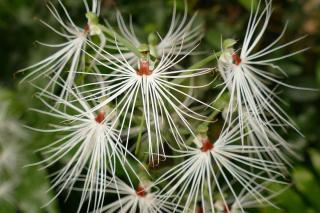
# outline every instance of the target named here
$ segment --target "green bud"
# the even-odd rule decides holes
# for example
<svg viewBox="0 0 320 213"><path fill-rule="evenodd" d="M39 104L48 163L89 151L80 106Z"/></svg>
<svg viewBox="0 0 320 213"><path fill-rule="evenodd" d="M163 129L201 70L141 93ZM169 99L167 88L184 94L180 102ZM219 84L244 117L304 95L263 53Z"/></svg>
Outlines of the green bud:
<svg viewBox="0 0 320 213"><path fill-rule="evenodd" d="M224 49L231 48L237 43L237 41L233 39L227 39L223 41L223 47Z"/></svg>
<svg viewBox="0 0 320 213"><path fill-rule="evenodd" d="M98 17L95 13L89 12L86 14L87 20L88 18L88 22L91 26L91 24L94 25L98 25L99 23L99 19Z"/></svg>
<svg viewBox="0 0 320 213"><path fill-rule="evenodd" d="M197 129L198 133L201 134L206 134L208 132L208 128L209 130L208 124L204 123L200 125L199 125Z"/></svg>
<svg viewBox="0 0 320 213"><path fill-rule="evenodd" d="M153 33L151 33L150 35L149 33L148 40L149 45L154 46L156 46L157 45L159 41L158 40L158 36L157 36Z"/></svg>
<svg viewBox="0 0 320 213"><path fill-rule="evenodd" d="M102 33L102 31L100 27L99 20L98 16L95 13L89 12L86 14L87 20L88 18L88 23L90 31L90 35L98 35Z"/></svg>
<svg viewBox="0 0 320 213"><path fill-rule="evenodd" d="M149 46L146 44L141 44L139 48L138 49L140 53L145 53L149 52Z"/></svg>

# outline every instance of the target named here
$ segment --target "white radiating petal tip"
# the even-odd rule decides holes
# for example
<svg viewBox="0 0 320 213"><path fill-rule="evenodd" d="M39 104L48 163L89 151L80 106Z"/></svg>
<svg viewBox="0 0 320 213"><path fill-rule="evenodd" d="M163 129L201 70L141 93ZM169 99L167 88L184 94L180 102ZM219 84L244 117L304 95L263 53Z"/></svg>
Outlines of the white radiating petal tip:
<svg viewBox="0 0 320 213"><path fill-rule="evenodd" d="M207 200L213 201L220 197L223 206L228 206L228 200L230 200L230 195L235 201L239 202L243 193L247 193L257 200L267 201L267 199L260 190L262 182L285 184L282 178L281 169L283 165L280 163L271 162L254 155L259 153L263 155L269 151L269 147L246 145L239 144L241 138L238 124L233 128L228 128L222 131L219 137L214 143L210 141L208 137L198 136L196 140L196 148L192 147L185 151L181 151L180 157L184 159L181 163L173 167L156 181L156 184L166 185L161 191L174 197L172 201L183 206L185 211L190 208L195 209L198 207L194 204L201 200L203 212L213 209L218 208L210 202L206 207L205 204ZM244 192L241 192L233 185L241 185ZM252 170L247 170L248 166ZM205 200L204 196L208 197ZM269 173L269 175L264 174Z"/></svg>
<svg viewBox="0 0 320 213"><path fill-rule="evenodd" d="M29 81L33 82L43 77L50 77L45 87L46 90L53 90L57 87L57 83L60 78L64 78L65 83L62 88L61 95L64 99L68 98L67 88L71 88L78 73L84 70L83 63L84 53L82 50L86 47L87 39L89 34L99 35L101 46L105 45L104 36L101 36L100 27L98 27L97 18L89 21L88 29L79 27L74 23L67 9L61 1L59 0L59 5L63 11L58 13L58 10L50 1L47 6L51 14L62 28L58 30L44 21L40 20L44 25L60 36L65 39L65 42L58 44L51 44L39 43L47 47L54 48L55 52L46 58L30 66L20 70L17 72L28 72L20 82ZM94 0L92 4L92 9L91 14L97 14L100 10L100 1ZM89 10L88 3L84 1L87 10Z"/></svg>
<svg viewBox="0 0 320 213"><path fill-rule="evenodd" d="M157 188L154 188L153 183L145 180L141 182L136 186L129 184L116 177L103 189L108 193L117 195L119 198L94 212L96 213L100 212L105 213L114 213L118 212L129 213L133 211L136 212L157 213L161 212L168 213L177 212L181 212L175 203L168 201L166 196L161 194ZM109 177L105 177L103 178L109 180Z"/></svg>

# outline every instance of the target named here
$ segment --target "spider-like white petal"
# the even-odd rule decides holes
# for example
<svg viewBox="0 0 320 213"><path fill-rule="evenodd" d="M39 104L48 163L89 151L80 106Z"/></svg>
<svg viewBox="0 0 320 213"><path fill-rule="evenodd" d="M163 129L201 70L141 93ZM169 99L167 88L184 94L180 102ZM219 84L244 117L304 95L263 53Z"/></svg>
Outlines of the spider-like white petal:
<svg viewBox="0 0 320 213"><path fill-rule="evenodd" d="M104 177L108 181L112 181L112 183L107 186L105 190L107 194L108 193L119 195L119 199L103 207L95 212L105 212L112 213L116 212L129 213L134 213L138 212L145 213L172 213L176 207L174 203L167 201L166 197L160 193L158 189L154 188L151 183L139 184L136 188L132 188L132 186L126 184L125 182L118 178L113 179L109 177ZM182 212L178 210L177 212Z"/></svg>
<svg viewBox="0 0 320 213"><path fill-rule="evenodd" d="M124 57L120 60L106 51L102 51L100 57L109 62L104 63L88 53L88 55L95 59L97 63L112 71L107 74L91 74L97 76L101 76L106 79L104 82L105 87L94 89L85 89L83 95L88 99L105 99L93 110L95 110L117 99L117 105L116 109L118 114L117 118L119 121L122 116L120 132L126 124L128 127L127 139L129 137L134 113L138 113L142 112L145 122L146 132L148 134L149 154L154 153L164 153L163 140L161 136L163 129L162 124L165 122L179 145L184 144L179 128L173 118L173 114L176 114L180 122L192 133L192 129L188 119L190 118L200 120L205 120L204 116L190 109L179 96L209 107L211 107L184 91L207 86L203 85L198 86L186 85L176 82L183 79L187 82L193 78L210 74L212 70L207 68L197 69L174 70L174 66L183 60L188 54L181 57L175 51L176 47L172 47L171 52L167 54L163 53L159 61L152 69L147 60L140 59L139 63L137 67L131 65ZM95 85L94 83L82 86L85 87ZM92 43L88 43L93 48L97 47ZM183 44L177 52L182 52ZM152 140L152 135L155 135L155 140ZM118 52L122 55L120 48ZM138 107L140 102L141 109ZM95 84L101 85L101 82Z"/></svg>
<svg viewBox="0 0 320 213"><path fill-rule="evenodd" d="M294 149L294 146L286 141L276 130L274 125L271 121L264 123L266 125L259 125L257 121L253 118L249 116L246 116L246 128L248 132L248 138L247 143L253 146L258 146L271 147L272 151L262 154L258 152L256 153L260 158L264 159L268 159L273 162L281 162L287 165L292 166L290 161L290 157L294 157L299 159L299 154L298 156ZM284 173L289 173L285 167Z"/></svg>
<svg viewBox="0 0 320 213"><path fill-rule="evenodd" d="M221 198L215 201L214 207L218 213L224 213L228 212L233 213L246 213L248 209L263 207L272 205L274 208L278 208L274 203L273 205L272 200L286 190L287 190L287 186L281 190L275 191L271 189L270 188L270 184L271 185L269 181L266 181L256 186L255 189L259 192L264 195L264 199L258 199L251 194L246 191L245 189L241 190L239 194L238 195L238 200L231 199L227 199L228 205L227 207ZM250 181L247 185L250 185L250 183L256 180L254 179ZM208 212L212 212L210 211L205 211ZM201 212L205 213L204 211Z"/></svg>
<svg viewBox="0 0 320 213"><path fill-rule="evenodd" d="M201 24L196 25L194 24L197 14L194 14L189 20L187 14L187 4L185 1L185 10L182 16L177 15L176 7L176 3L174 0L174 5L172 13L172 17L170 26L166 34L162 39L160 35L159 36L161 40L158 44L154 44L155 41L149 41L149 47L152 55L156 57L160 57L162 53L166 54L183 55L188 53L203 37L201 28L203 28ZM142 44L137 37L134 31L134 28L132 24L132 20L130 18L130 24L128 29L123 18L120 12L118 12L117 15L118 26L122 36L132 43L138 49ZM126 59L131 64L135 63L137 56L131 52L127 52L123 54ZM175 48L175 52L172 52L172 47L179 47L183 46L181 50ZM115 56L120 59L123 57L119 54Z"/></svg>
<svg viewBox="0 0 320 213"><path fill-rule="evenodd" d="M114 126L113 120L108 120L107 117L110 118L109 110L99 108L98 112L93 112L90 104L83 99L77 91L70 90L69 93L73 101L68 101L60 97L42 90L42 96L38 97L49 110L45 110L32 109L35 111L52 117L61 120L61 124L51 126L54 128L46 130L31 128L35 130L47 133L52 132L63 136L46 147L40 149L47 157L42 161L36 164L46 164L44 168L49 167L65 157L70 157L62 169L58 171L53 181L53 187L58 187L59 190L55 198L66 188L71 190L84 172L85 174L85 180L83 184L83 191L79 205L79 212L85 201L88 202L87 211L92 204L95 209L100 208L103 203L105 195L101 184L97 184L100 176L105 176L107 173L114 177L117 169L121 168L129 178L129 172L135 174L135 171L124 157L125 153L138 161L121 143L119 133ZM59 103L64 110L55 107L43 98Z"/></svg>
<svg viewBox="0 0 320 213"><path fill-rule="evenodd" d="M57 49L57 51L48 57L37 63L21 70L19 72L30 71L23 79L22 82L26 80L34 81L40 77L47 77L50 79L46 86L46 89L54 89L58 80L64 76L66 76L65 83L61 92L61 97L68 97L68 90L73 84L78 70L83 71L85 65L83 60L84 56L82 49L86 49L86 41L88 37L88 33L90 32L90 26L83 28L78 27L71 18L66 8L60 0L57 0L63 11L63 17L51 2L49 2L47 7L55 19L60 25L62 29L61 31L51 26L47 23L41 20L42 23L54 32L66 40L64 43L58 44L46 44L39 42L41 44L47 47ZM86 4L87 13L95 13L97 16L100 12L100 0L92 0L92 8L89 8L86 0L84 0L85 6ZM101 42L104 46L104 40L103 36L100 36Z"/></svg>
<svg viewBox="0 0 320 213"><path fill-rule="evenodd" d="M173 201L184 206L184 211L187 211L190 207L192 212L195 212L199 201L200 201L203 212L207 212L209 208L214 213L214 201L220 196L224 205L228 207L228 202L226 196L227 192L235 201L239 202L239 191L232 185L236 182L245 191L257 199L265 200L264 196L257 189L259 182L264 181L283 183L281 180L276 180L273 177L282 175L279 171L284 165L272 162L251 156L249 155L258 151L262 153L268 151L269 147L258 147L247 145L237 145L237 141L242 137L239 134L239 124L236 127L227 131L223 131L217 141L213 144L207 139L201 142L196 140L197 148L189 147L187 151L175 150L181 154L178 157L186 159L161 176L156 183L157 184L167 181L166 186L162 189L170 196L175 195L176 198ZM267 172L272 175L271 178L260 173ZM203 205L208 202L210 205Z"/></svg>
<svg viewBox="0 0 320 213"><path fill-rule="evenodd" d="M290 157L300 158L298 154L294 150L294 146L287 141L278 133L276 129L280 124L274 123L273 124L273 120L261 122L255 118L252 114L247 112L243 105L243 118L241 118L240 125L243 125L245 127L240 132L242 135L241 139L243 144L250 145L256 147L270 147L271 149L263 153L259 152L259 150L255 153L250 154L263 159L268 159L273 162L278 162L283 163L287 165L292 166ZM283 173L287 174L288 172L287 168L284 167ZM244 135L248 135L245 140ZM261 111L259 108L259 112L261 115ZM224 114L224 118L226 118L225 113ZM240 117L237 118L240 120Z"/></svg>
<svg viewBox="0 0 320 213"><path fill-rule="evenodd" d="M275 46L284 34L286 27L278 38L268 46L254 53L253 52L260 41L267 28L272 12L272 0L264 0L265 4L265 8L261 9L262 1L259 0L255 13L252 9L245 37L241 50L240 56L233 48L225 49L220 57L218 62L219 70L225 82L225 86L221 92L221 94L228 88L230 95L230 102L228 107L227 124L233 120L232 115L235 110L240 119L241 129L243 133L244 125L244 117L249 114L255 121L258 125L266 125L263 123L268 122L269 115L280 126L289 126L297 130L294 126L292 121L276 101L277 95L272 89L268 88L268 83L273 83L286 86L292 88L298 88L286 84L278 80L278 76L266 70L269 66L283 73L285 72L278 66L273 63L304 51L305 49L290 53L279 57L268 59L262 59L266 56L297 42L303 38L300 38L279 46ZM260 30L259 25L262 25Z"/></svg>
<svg viewBox="0 0 320 213"><path fill-rule="evenodd" d="M249 209L262 207L267 206L271 204L271 205L276 208L278 207L271 203L272 200L278 196L287 189L287 187L283 188L284 189L278 191L274 191L270 189L270 182L266 181L260 185L256 186L256 190L260 192L265 194L264 200L258 199L260 200L258 200L249 193L248 193L244 190L240 191L239 198L237 202L232 202L232 204L230 204L230 213L241 213L248 212L243 210L245 209Z"/></svg>
<svg viewBox="0 0 320 213"><path fill-rule="evenodd" d="M92 1L91 8L90 7L87 1L88 0L83 0L84 4L86 8L87 12L91 12L99 16L101 11L101 0L90 0L91 3Z"/></svg>

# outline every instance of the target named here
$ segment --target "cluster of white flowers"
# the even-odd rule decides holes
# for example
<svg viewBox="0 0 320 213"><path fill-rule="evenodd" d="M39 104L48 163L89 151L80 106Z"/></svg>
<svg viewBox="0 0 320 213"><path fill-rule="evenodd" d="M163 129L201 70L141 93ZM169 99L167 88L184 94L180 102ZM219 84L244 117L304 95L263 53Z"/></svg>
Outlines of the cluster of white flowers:
<svg viewBox="0 0 320 213"><path fill-rule="evenodd" d="M78 211L150 213L170 212L245 212L245 208L252 208L267 204L272 205L271 200L280 192L274 192L268 187L271 183L286 184L285 179L291 155L295 155L293 148L277 131L290 127L298 130L280 105L274 89L269 86L276 84L292 87L281 82L275 72L270 72L268 66L284 74L286 72L273 62L298 54L301 50L272 58L265 57L300 40L300 38L279 46L276 46L284 34L286 27L279 37L266 47L257 51L257 46L267 29L272 12L272 0L260 0L257 5L252 4L252 10L240 52L234 49L235 41L223 46L219 54L212 55L185 69L182 63L197 47L203 35L202 26L195 24L196 15L188 18L186 5L185 14L178 16L174 5L171 24L164 37L154 34L149 35L148 44L141 43L135 33L131 19L128 28L121 14L117 13L118 28L112 27L109 23L105 26L99 23L100 9L100 0L92 0L91 5L85 0L87 23L84 27L77 27L62 2L58 0L63 17L51 2L48 7L53 16L62 27L60 31L43 22L48 27L67 41L61 44L43 44L58 49L53 55L23 70L29 72L24 79L30 81L39 91L37 96L46 109L32 109L35 111L48 116L57 122L48 128L30 128L37 131L56 134L60 137L40 150L45 159L38 163L46 168L63 160L64 166L56 172L52 188L57 188L58 192L56 197L66 190L70 193L73 189L82 193ZM194 91L209 88L215 79L213 74L217 70L223 82L220 86L220 92L212 103ZM218 136L213 138L205 131L196 130L202 124L215 125L213 116L219 114L225 120ZM216 104L225 93L230 98L224 108L215 109ZM44 89L35 85L39 77L45 77L47 84ZM207 62L213 61L218 58L218 67L204 68ZM168 164L172 167L162 172L163 159L168 159ZM204 82L196 86L195 82Z"/></svg>

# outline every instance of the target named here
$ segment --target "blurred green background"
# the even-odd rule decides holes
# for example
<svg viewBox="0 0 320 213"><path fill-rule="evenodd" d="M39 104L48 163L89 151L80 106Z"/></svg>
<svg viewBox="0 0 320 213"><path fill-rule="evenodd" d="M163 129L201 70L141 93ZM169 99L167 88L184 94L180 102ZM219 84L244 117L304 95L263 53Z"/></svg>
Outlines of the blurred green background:
<svg viewBox="0 0 320 213"><path fill-rule="evenodd" d="M38 115L29 111L29 107L41 106L33 96L35 91L29 84L17 84L23 75L15 72L47 56L51 51L35 43L38 40L49 43L58 43L57 36L41 24L38 19L42 19L54 25L56 24L46 8L46 1L36 0L0 0L0 173L0 213L20 212L24 213L57 212L75 212L77 205L75 197L65 202L63 197L56 199L47 206L39 208L52 199L53 192L46 193L50 186L48 175L51 171L39 170L38 166L22 168L27 164L39 161L41 157L33 151L43 146L50 138L24 130L21 126L26 125L38 126L46 122ZM298 147L302 160L293 162L295 166L292 170L292 187L274 200L281 209L265 208L252 212L268 212L313 213L320 212L320 101L319 92L307 92L281 88L281 96L286 103L285 109L297 123L305 137L303 138L293 132L289 132L287 139ZM284 43L303 35L309 36L296 45L286 48L282 54L310 46L309 50L297 56L284 60L279 63L289 76L284 82L294 85L320 88L320 0L275 0L273 4L274 11L271 22L263 42L267 44L280 33L285 23L289 20L289 28L282 42ZM188 5L190 15L198 10L198 20L204 23L205 31L205 37L199 48L208 52L219 51L220 47L221 37L241 40L245 32L246 23L249 16L251 0L189 0ZM103 0L102 17L106 18L110 23L115 23L115 9L119 8L127 18L131 13L139 35L145 35L145 40L149 32L158 31L163 35L169 24L173 2L168 0ZM82 0L62 0L79 26L85 25L84 10ZM183 12L183 1L177 1L179 12ZM193 61L201 57L201 55L192 57Z"/></svg>

